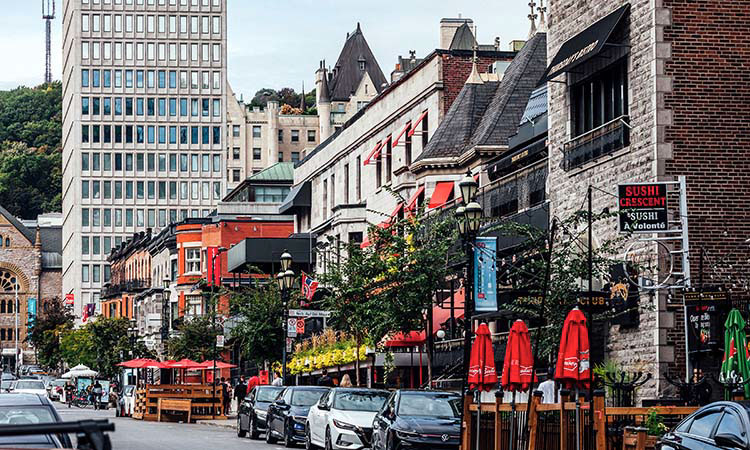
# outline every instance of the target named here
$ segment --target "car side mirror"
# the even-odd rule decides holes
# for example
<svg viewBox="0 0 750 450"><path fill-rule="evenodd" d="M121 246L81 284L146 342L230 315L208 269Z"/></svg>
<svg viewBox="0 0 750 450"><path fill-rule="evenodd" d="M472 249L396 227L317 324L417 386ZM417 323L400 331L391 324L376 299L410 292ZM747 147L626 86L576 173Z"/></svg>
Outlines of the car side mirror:
<svg viewBox="0 0 750 450"><path fill-rule="evenodd" d="M318 409L326 411L329 411L330 409L330 408L327 404L323 403L318 405Z"/></svg>
<svg viewBox="0 0 750 450"><path fill-rule="evenodd" d="M717 446L731 448L748 449L747 444L739 436L729 433L719 433L714 436L714 440Z"/></svg>

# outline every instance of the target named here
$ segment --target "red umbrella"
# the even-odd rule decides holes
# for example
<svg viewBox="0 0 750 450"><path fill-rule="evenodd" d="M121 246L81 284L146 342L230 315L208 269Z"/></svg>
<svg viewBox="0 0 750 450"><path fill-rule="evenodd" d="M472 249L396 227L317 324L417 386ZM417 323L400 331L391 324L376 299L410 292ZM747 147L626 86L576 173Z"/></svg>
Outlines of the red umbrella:
<svg viewBox="0 0 750 450"><path fill-rule="evenodd" d="M588 387L590 375L590 351L586 318L581 310L576 307L570 311L565 320L563 327L555 374L555 379L569 387Z"/></svg>
<svg viewBox="0 0 750 450"><path fill-rule="evenodd" d="M216 362L215 368L218 369L234 368L238 366L231 364L216 360L215 364ZM201 368L211 370L215 367L214 366L214 361L205 361L201 363L200 364Z"/></svg>
<svg viewBox="0 0 750 450"><path fill-rule="evenodd" d="M518 391L523 392L529 389L532 381L533 359L531 348L530 338L527 326L522 320L516 320L510 330L505 353L501 383L504 391L509 391L514 392Z"/></svg>
<svg viewBox="0 0 750 450"><path fill-rule="evenodd" d="M475 341L472 347L468 378L468 382L471 389L477 389L489 391L497 384L498 380L494 360L494 353L491 340L490 332L486 324L480 324L475 334L476 336Z"/></svg>
<svg viewBox="0 0 750 450"><path fill-rule="evenodd" d="M137 358L135 359L120 363L117 365L126 368L140 369L147 368L165 368L164 364L155 360L146 358Z"/></svg>
<svg viewBox="0 0 750 450"><path fill-rule="evenodd" d="M142 368L142 366L144 359L142 358L138 358L122 362L116 365L126 368Z"/></svg>
<svg viewBox="0 0 750 450"><path fill-rule="evenodd" d="M201 363L188 359L182 359L182 360L169 364L167 368L180 369L197 369L202 368Z"/></svg>

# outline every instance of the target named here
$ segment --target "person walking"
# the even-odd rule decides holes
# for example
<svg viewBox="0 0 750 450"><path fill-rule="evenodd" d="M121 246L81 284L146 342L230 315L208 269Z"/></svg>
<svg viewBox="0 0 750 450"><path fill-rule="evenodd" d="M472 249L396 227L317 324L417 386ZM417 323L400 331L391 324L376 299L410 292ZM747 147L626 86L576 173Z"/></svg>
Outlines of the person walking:
<svg viewBox="0 0 750 450"><path fill-rule="evenodd" d="M92 397L92 402L94 405L94 409L96 410L100 409L100 405L103 392L102 386L98 380L96 380L91 391Z"/></svg>
<svg viewBox="0 0 750 450"><path fill-rule="evenodd" d="M272 386L274 386L279 387L284 385L284 381L280 373L276 372L275 373L274 379L272 382Z"/></svg>
<svg viewBox="0 0 750 450"><path fill-rule="evenodd" d="M74 387L72 381L68 381L65 386L64 389L65 400L69 409L71 407L74 395Z"/></svg>
<svg viewBox="0 0 750 450"><path fill-rule="evenodd" d="M339 385L339 387L346 388L353 387L349 374L344 374Z"/></svg>
<svg viewBox="0 0 750 450"><path fill-rule="evenodd" d="M231 389L225 377L220 378L220 385L221 385L223 413L225 415L229 415L229 407L231 400L230 389Z"/></svg>
<svg viewBox="0 0 750 450"><path fill-rule="evenodd" d="M328 376L328 373L326 369L323 369L321 378L317 381L319 386L332 387L336 387L332 378Z"/></svg>
<svg viewBox="0 0 750 450"><path fill-rule="evenodd" d="M241 375L238 383L234 389L234 397L236 400L237 405L236 407L236 411L239 412L240 406L242 402L246 396L248 392L248 386L245 379L245 375Z"/></svg>

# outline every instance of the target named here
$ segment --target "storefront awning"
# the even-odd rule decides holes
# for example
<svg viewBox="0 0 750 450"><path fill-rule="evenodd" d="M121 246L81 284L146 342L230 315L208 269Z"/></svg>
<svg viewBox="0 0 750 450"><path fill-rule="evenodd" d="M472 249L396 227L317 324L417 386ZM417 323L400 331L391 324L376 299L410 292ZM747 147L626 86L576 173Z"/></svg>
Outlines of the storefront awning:
<svg viewBox="0 0 750 450"><path fill-rule="evenodd" d="M296 185L298 186L293 187L279 208L279 213L284 214L291 212L299 208L310 208L312 204L311 199L311 183L309 181Z"/></svg>
<svg viewBox="0 0 750 450"><path fill-rule="evenodd" d="M568 72L575 67L600 53L607 44L616 27L629 11L630 5L626 4L607 16L601 19L564 43L562 45L550 64L543 78L546 82L563 73Z"/></svg>
<svg viewBox="0 0 750 450"><path fill-rule="evenodd" d="M432 195L428 206L430 209L442 207L444 205L449 201L453 193L455 183L452 181L447 182L441 182L437 183Z"/></svg>

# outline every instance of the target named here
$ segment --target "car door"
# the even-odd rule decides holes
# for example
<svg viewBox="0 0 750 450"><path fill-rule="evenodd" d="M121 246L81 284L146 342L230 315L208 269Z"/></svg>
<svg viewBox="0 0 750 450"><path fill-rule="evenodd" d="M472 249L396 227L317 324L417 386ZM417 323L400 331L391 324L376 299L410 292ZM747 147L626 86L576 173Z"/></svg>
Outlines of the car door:
<svg viewBox="0 0 750 450"><path fill-rule="evenodd" d="M696 415L685 432L678 433L680 439L677 443L679 450L715 450L719 448L714 445L713 437L713 433L716 426L723 413L723 408L718 407L716 408L709 408Z"/></svg>
<svg viewBox="0 0 750 450"><path fill-rule="evenodd" d="M330 393L325 393L316 404L311 407L307 419L309 432L311 440L314 445L320 445L322 435L320 430L322 423L321 417L322 415L322 408L325 408L325 400Z"/></svg>
<svg viewBox="0 0 750 450"><path fill-rule="evenodd" d="M279 435L283 437L285 433L285 428L286 420L289 414L289 411L292 399L293 389L285 389L285 390L280 398L284 401L277 404L277 415L274 422L274 429Z"/></svg>
<svg viewBox="0 0 750 450"><path fill-rule="evenodd" d="M239 415L242 429L249 430L250 415L253 413L252 408L252 403L255 396L256 388L253 388L247 396L243 400L242 398L238 413Z"/></svg>
<svg viewBox="0 0 750 450"><path fill-rule="evenodd" d="M378 443L380 449L386 449L387 438L390 426L395 418L396 402L397 393L394 392L385 403L380 412L375 417L373 424L373 441Z"/></svg>
<svg viewBox="0 0 750 450"><path fill-rule="evenodd" d="M724 448L717 444L716 443L716 435L722 435L723 437L732 436L733 440L739 443L742 443L741 447L746 449L748 444L747 437L747 431L742 419L741 413L736 409L730 406L725 407L722 415L712 435L717 448Z"/></svg>
<svg viewBox="0 0 750 450"><path fill-rule="evenodd" d="M274 401L269 406L267 416L267 426L268 432L276 431L276 424L279 420L279 415L280 411L278 401L284 398L285 394L289 391L289 389L285 389L280 392Z"/></svg>

